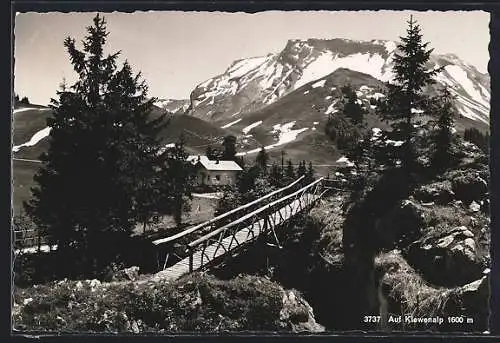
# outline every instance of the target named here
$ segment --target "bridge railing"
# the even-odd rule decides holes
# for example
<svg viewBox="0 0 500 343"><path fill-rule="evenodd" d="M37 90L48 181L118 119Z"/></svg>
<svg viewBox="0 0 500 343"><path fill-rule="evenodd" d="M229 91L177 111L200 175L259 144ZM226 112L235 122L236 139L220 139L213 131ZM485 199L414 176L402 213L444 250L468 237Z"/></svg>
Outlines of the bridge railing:
<svg viewBox="0 0 500 343"><path fill-rule="evenodd" d="M190 228L176 234L163 238L155 240L152 243L157 246L164 246L166 256L161 258L163 262L163 270L167 266L168 260L173 250L172 248L175 243L196 235L204 232L213 230L224 225L234 217L242 217L256 206L260 206L267 201L272 201L273 199L283 197L302 181L306 177L301 175L298 179L283 187L267 194L257 199L236 208ZM160 257L158 257L158 263L160 263Z"/></svg>
<svg viewBox="0 0 500 343"><path fill-rule="evenodd" d="M25 229L23 230L15 229L11 232L13 232L13 245L16 249L27 248L40 248L41 245L48 244L48 239L37 230L35 229Z"/></svg>
<svg viewBox="0 0 500 343"><path fill-rule="evenodd" d="M199 238L188 244L189 256L189 272L203 268L220 256L224 255L229 252L238 249L248 242L254 240L262 234L267 234L272 231L275 234L274 228L291 218L296 214L304 210L310 209L328 190L324 190L325 178L321 178L290 194L284 196L245 215L240 218L213 231Z"/></svg>

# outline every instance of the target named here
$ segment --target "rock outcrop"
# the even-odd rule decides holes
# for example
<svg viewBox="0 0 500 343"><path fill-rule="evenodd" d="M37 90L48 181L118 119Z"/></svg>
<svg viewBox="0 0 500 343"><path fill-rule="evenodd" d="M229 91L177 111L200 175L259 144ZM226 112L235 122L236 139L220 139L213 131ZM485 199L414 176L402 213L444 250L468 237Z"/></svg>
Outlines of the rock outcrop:
<svg viewBox="0 0 500 343"><path fill-rule="evenodd" d="M455 194L456 199L463 201L467 205L474 201L478 202L484 199L488 192L488 185L487 181L482 178L479 171L468 170L466 171L461 171L455 174L451 182L452 184L452 189Z"/></svg>
<svg viewBox="0 0 500 343"><path fill-rule="evenodd" d="M432 236L424 237L410 245L408 249L407 256L409 262L424 273L427 279L432 281L436 284L454 286L464 284L475 280L480 277L482 272L486 266L482 263L479 250L476 242L474 233L465 226L460 226L452 229L451 231L444 233L437 237Z"/></svg>

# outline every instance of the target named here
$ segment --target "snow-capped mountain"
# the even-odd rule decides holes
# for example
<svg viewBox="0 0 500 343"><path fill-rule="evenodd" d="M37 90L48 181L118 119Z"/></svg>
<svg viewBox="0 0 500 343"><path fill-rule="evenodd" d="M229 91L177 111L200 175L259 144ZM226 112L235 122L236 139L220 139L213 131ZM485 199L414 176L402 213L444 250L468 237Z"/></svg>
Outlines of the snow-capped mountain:
<svg viewBox="0 0 500 343"><path fill-rule="evenodd" d="M234 62L225 72L198 85L191 93L191 103L188 113L206 120L226 120L230 118L237 120L242 114L255 111L273 103L285 95L312 81L320 79L341 67L364 73L384 82L392 79L392 60L397 46L395 42L382 40L358 41L343 39L322 40L318 39L290 40L281 52L259 57L246 58ZM450 86L458 101L461 114L470 119L489 123L489 104L490 96L488 75L480 73L476 68L463 62L456 55L447 54L443 55L432 55L430 67L445 67L437 78L439 84Z"/></svg>
<svg viewBox="0 0 500 343"><path fill-rule="evenodd" d="M178 100L180 99L158 99L155 103L155 105L161 108L162 108L168 112L173 114L184 113L189 108L190 104L190 100L184 99Z"/></svg>

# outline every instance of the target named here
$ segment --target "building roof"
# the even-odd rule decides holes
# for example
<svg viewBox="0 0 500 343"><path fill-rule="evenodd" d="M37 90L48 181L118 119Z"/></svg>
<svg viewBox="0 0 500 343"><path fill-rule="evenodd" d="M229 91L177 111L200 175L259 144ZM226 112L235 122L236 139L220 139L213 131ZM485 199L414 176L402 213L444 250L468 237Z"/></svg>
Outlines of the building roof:
<svg viewBox="0 0 500 343"><path fill-rule="evenodd" d="M189 155L187 159L187 161L192 162L194 164L196 164L198 161L199 159L201 162L202 158L204 160L209 160L207 156L199 155Z"/></svg>
<svg viewBox="0 0 500 343"><path fill-rule="evenodd" d="M213 171L219 170L220 171L241 171L242 169L237 163L231 160L209 160L207 156L199 155L201 156L195 155L190 155L187 160L195 164L200 163L205 169Z"/></svg>

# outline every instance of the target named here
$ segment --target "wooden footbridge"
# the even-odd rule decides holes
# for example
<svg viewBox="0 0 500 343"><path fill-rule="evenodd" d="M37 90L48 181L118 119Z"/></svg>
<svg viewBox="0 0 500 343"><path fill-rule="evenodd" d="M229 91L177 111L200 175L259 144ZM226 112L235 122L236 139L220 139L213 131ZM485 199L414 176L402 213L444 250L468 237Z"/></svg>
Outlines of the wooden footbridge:
<svg viewBox="0 0 500 343"><path fill-rule="evenodd" d="M153 244L157 254L157 272L153 278L158 279L176 279L185 274L195 271L204 270L240 252L242 248L247 247L259 238L272 238L276 245L280 246L276 229L283 228L285 223L299 214L309 211L332 187L329 187L331 179L323 177L304 185L305 175L286 186L271 192L260 198L229 211L205 222L168 237L154 240ZM30 230L15 232L14 241L22 242L25 248L21 249L24 253L33 253L37 251L48 251L58 248L46 245L45 240L37 236Z"/></svg>
<svg viewBox="0 0 500 343"><path fill-rule="evenodd" d="M272 192L260 198L179 233L171 236L153 241L158 250L157 260L159 272L155 275L155 279L176 279L183 275L194 271L206 269L226 258L230 258L241 249L255 241L260 237L267 236L275 239L278 246L279 244L276 230L295 216L311 209L317 202L329 189L325 184L327 180L323 177L303 186L304 175L287 186Z"/></svg>

